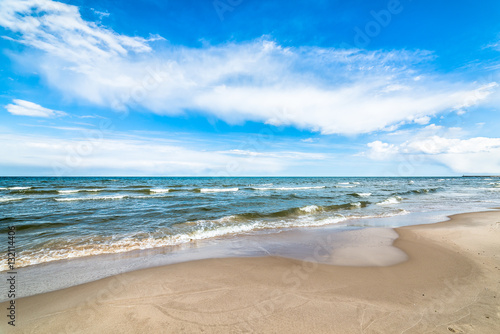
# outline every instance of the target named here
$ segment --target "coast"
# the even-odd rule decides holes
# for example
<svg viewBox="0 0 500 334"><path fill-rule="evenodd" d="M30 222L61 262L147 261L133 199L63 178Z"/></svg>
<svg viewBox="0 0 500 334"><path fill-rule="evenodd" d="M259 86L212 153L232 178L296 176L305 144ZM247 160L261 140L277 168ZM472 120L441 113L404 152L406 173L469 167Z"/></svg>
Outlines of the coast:
<svg viewBox="0 0 500 334"><path fill-rule="evenodd" d="M17 321L15 327L9 326L5 320L0 323L0 331L8 333L233 333L274 333L278 332L301 333L420 333L425 332L448 333L497 333L500 322L500 210L453 215L448 221L434 224L409 226L394 229L398 235L392 247L360 244L356 249L342 249L328 252L328 244L309 252L305 259L326 256L356 262L368 254L372 263L397 249L406 254L406 259L396 264L382 266L359 263L352 266L326 264L274 256L261 257L217 258L180 263L130 272L56 291L37 295L16 300ZM9 302L3 302L0 307L5 311ZM358 254L352 259L348 259L348 254Z"/></svg>

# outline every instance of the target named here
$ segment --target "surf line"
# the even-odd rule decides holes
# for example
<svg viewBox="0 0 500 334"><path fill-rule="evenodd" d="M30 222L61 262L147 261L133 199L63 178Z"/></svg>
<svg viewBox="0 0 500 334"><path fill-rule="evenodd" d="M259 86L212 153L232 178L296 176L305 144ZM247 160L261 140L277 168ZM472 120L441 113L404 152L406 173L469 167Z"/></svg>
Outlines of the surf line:
<svg viewBox="0 0 500 334"><path fill-rule="evenodd" d="M16 307L15 303L16 299L16 279L17 271L15 271L16 249L16 230L15 226L8 226L8 232L7 251L8 249L7 257L8 267L9 271L7 272L8 276L7 280L9 288L7 297L10 299L7 316L8 320L9 318L8 324L15 327L16 315Z"/></svg>

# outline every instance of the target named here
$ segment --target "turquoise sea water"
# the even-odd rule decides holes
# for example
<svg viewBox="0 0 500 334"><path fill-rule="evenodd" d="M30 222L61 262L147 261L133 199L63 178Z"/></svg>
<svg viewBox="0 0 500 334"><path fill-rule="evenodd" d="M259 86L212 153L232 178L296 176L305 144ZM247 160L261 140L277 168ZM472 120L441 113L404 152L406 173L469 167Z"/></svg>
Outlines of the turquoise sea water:
<svg viewBox="0 0 500 334"><path fill-rule="evenodd" d="M500 206L500 178L362 178L320 178L302 177L262 178L178 178L174 177L156 178L85 177L52 178L0 177L0 226L5 236L9 226L16 226L17 268L64 259L190 243L201 239L248 234L257 231L270 231L301 227L330 225L359 226L359 222L368 219L436 212L465 212ZM6 263L2 263L0 270L7 270Z"/></svg>

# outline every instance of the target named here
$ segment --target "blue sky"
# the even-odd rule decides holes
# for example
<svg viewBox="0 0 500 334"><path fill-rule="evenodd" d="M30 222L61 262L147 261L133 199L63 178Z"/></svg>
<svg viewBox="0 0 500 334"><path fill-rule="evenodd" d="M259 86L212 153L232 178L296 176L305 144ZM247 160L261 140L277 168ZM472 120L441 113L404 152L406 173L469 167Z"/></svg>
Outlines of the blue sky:
<svg viewBox="0 0 500 334"><path fill-rule="evenodd" d="M257 1L253 0L179 1L97 1L1 0L0 5L0 156L0 175L70 175L281 176L413 176L500 173L500 7L499 1L428 1L420 0L360 1Z"/></svg>

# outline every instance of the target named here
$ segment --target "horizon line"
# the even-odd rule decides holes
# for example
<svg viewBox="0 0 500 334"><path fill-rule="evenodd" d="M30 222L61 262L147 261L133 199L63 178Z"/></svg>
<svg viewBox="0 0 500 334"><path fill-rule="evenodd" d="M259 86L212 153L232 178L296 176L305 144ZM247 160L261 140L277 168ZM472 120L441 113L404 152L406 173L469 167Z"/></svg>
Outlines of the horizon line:
<svg viewBox="0 0 500 334"><path fill-rule="evenodd" d="M180 178L430 178L445 177L450 178L473 177L500 177L500 175L467 175L427 175L405 176L399 176L395 175L391 176L363 176L359 175L355 176L303 176L299 175L291 176L246 176L242 175L228 176L204 176L194 175L190 176L182 175L166 175L162 176L144 175L78 175L65 176L43 175L0 175L0 178L20 177L35 178L82 178L86 177L90 178L94 177L99 178L111 177L122 178L167 178L171 177Z"/></svg>

